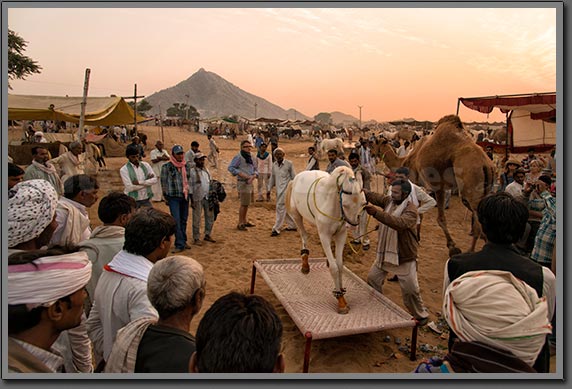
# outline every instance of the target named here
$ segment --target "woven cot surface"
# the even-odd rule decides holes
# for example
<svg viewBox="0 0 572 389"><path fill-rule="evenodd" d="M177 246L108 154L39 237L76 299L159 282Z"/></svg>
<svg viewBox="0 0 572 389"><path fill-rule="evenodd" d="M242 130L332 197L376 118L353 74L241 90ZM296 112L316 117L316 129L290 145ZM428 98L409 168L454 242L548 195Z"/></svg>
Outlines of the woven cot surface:
<svg viewBox="0 0 572 389"><path fill-rule="evenodd" d="M337 300L332 294L334 283L329 269L326 264L326 258L309 259L310 267L310 273L305 275L301 271L301 259L255 260L253 264L285 308L302 333L310 332L313 339L319 339L379 331L386 329L414 326L414 321L411 315L371 287L348 269L344 267L342 282L347 291L345 298L350 308L349 313L344 315L337 313Z"/></svg>

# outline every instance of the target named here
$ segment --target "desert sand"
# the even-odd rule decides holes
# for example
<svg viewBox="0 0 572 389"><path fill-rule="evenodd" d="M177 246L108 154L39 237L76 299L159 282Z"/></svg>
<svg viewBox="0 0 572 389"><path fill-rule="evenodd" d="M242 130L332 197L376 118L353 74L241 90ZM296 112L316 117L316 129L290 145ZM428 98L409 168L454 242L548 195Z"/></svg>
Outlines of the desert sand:
<svg viewBox="0 0 572 389"><path fill-rule="evenodd" d="M244 138L239 136L235 141L214 137L221 151L218 170L210 168L211 175L225 184L227 198L221 205L221 211L215 223L212 235L216 243L205 242L181 253L193 257L204 266L207 282L207 294L202 310L191 324L191 333L195 333L202 315L215 300L230 291L249 292L253 259L299 258L300 242L298 232L283 232L277 237L269 236L275 220L275 192L270 202L255 202L249 207L248 219L257 226L245 232L236 229L238 214L238 199L236 189L236 180L227 170L228 162L238 153L240 140ZM447 336L442 336L423 326L419 331L417 346L417 361L410 361L408 352L403 347L411 336L411 328L399 329L313 341L309 369L310 373L409 373L425 358L446 353ZM423 219L418 261L418 274L422 297L430 313L430 321L441 322L442 286L444 264L448 258L445 237L436 221L437 209L431 209ZM270 301L278 311L284 325L283 346L287 373L301 373L303 368L305 338L263 279L257 276L255 292ZM457 196L453 196L447 214L449 229L458 246L465 252L470 246L470 216ZM353 252L346 247L345 265L364 281L375 256L377 232L370 234L372 248L368 251ZM205 135L174 127L164 127L164 145L169 152L173 144L180 144L188 151L192 140L199 141L201 152L208 153L208 143ZM99 172L98 178L100 185L99 198L111 190L123 190L118 169L126 162L125 158L106 158L107 170ZM304 170L307 159L306 151L311 142L307 137L301 140L280 140L280 147L285 149L287 159L292 161L297 172ZM386 282L383 291L386 296L404 309L398 282ZM149 154L155 142L161 135L160 127L140 126L139 131L148 134L147 157L143 159L149 162ZM315 228L306 224L310 233L309 246L311 257L324 257ZM97 203L89 211L93 228L101 223L97 216ZM372 190L382 190L382 181L380 177L372 183ZM193 238L190 214L187 232L190 244ZM168 207L163 203L154 203L154 207L168 212ZM323 171L328 162L323 159L320 164ZM484 242L478 241L477 250ZM400 338L401 344L396 344L396 338Z"/></svg>

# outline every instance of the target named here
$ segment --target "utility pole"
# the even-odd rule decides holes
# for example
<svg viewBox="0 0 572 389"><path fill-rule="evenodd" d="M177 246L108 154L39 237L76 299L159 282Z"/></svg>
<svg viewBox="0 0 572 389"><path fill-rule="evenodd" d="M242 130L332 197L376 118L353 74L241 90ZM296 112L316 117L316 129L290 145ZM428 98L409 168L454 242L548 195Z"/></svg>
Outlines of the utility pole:
<svg viewBox="0 0 572 389"><path fill-rule="evenodd" d="M187 104L186 115L185 115L187 120L189 123L189 131L191 131L190 114L190 106L189 102L190 96L189 94L185 94L185 96L187 99Z"/></svg>
<svg viewBox="0 0 572 389"><path fill-rule="evenodd" d="M358 106L359 110L359 128L361 131L362 124L361 126L362 116L362 107L364 106Z"/></svg>
<svg viewBox="0 0 572 389"><path fill-rule="evenodd" d="M257 105L258 105L255 101L254 106L254 120L256 120L257 116Z"/></svg>
<svg viewBox="0 0 572 389"><path fill-rule="evenodd" d="M137 99L139 98L143 98L146 96L137 96L137 84L134 84L134 94L133 96L123 97L125 99L134 99L134 135L137 135Z"/></svg>
<svg viewBox="0 0 572 389"><path fill-rule="evenodd" d="M82 140L84 137L84 132L83 130L85 118L85 114L87 102L87 97L89 85L90 69L86 68L85 74L83 94L81 105L80 117L79 126L77 134L77 139Z"/></svg>

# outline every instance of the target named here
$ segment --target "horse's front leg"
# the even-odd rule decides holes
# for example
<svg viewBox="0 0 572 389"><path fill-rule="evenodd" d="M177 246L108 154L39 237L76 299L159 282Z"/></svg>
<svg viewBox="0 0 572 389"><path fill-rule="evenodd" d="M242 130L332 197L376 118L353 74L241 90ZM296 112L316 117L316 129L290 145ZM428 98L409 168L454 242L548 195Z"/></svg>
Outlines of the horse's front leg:
<svg viewBox="0 0 572 389"><path fill-rule="evenodd" d="M302 242L301 255L302 263L301 272L304 274L308 274L310 270L308 259L309 257L309 251L307 248L307 244L308 234L304 227L303 218L297 210L292 210L288 213L296 225L298 231L299 231Z"/></svg>
<svg viewBox="0 0 572 389"><path fill-rule="evenodd" d="M324 230L328 230L327 226L324 226L319 233L320 240L327 258L329 268L335 287L333 293L338 301L338 313L343 314L350 312L344 297L345 292L342 288L340 271L341 272L343 268L339 266L337 259L334 255L331 248L332 238L332 231L322 231ZM336 239L336 255L338 252L339 244L337 244L337 237ZM343 243L341 246L341 252L343 255ZM347 232L344 231L343 235L345 241L345 236ZM335 236L341 235L339 231Z"/></svg>
<svg viewBox="0 0 572 389"><path fill-rule="evenodd" d="M344 297L346 290L343 286L342 278L343 276L343 255L344 247L346 242L347 234L347 230L344 224L340 230L334 237L335 249L335 255L336 263L338 270L337 274L338 278L339 288L340 294L337 296L338 300L338 309L339 313L348 313L349 307Z"/></svg>

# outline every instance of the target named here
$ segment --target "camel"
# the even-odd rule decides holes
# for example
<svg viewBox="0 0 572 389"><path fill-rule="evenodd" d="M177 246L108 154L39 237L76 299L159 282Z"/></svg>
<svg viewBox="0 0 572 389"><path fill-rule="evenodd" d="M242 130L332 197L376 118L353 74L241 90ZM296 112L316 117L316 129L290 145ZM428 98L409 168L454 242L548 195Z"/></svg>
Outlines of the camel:
<svg viewBox="0 0 572 389"><path fill-rule="evenodd" d="M432 136L422 138L408 156L401 158L397 157L392 147L385 141L380 142L374 151L380 160L383 160L388 167L393 170L401 166L409 167L411 172L410 177L413 182L427 187L435 192L438 211L438 223L445 235L450 256L460 253L448 230L445 215L444 205L445 201L445 190L457 187L463 204L472 212L472 222L473 240L469 251L474 251L477 239L481 236L482 231L477 215L477 206L480 200L491 191L494 179L494 167L492 162L481 148L475 144L468 132L464 129L460 118L455 115L448 115L440 119Z"/></svg>

